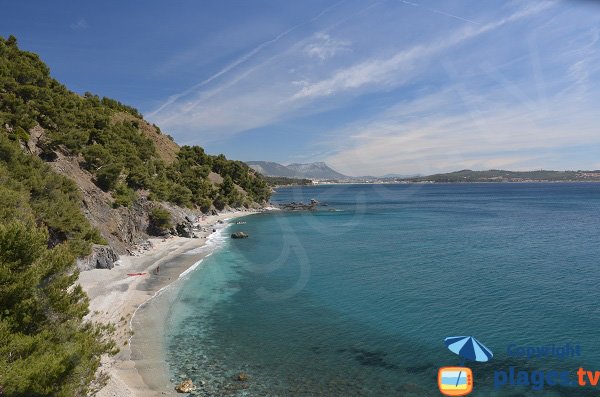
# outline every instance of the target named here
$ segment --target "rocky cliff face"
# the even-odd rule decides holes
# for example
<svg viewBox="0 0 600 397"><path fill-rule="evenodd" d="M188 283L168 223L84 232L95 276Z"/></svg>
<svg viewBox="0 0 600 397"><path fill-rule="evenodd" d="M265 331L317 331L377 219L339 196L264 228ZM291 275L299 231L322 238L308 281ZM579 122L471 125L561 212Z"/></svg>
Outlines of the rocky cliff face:
<svg viewBox="0 0 600 397"><path fill-rule="evenodd" d="M148 200L148 192L138 191L138 197L130 207L113 207L114 198L111 194L102 190L94 183L92 174L81 167L84 158L68 156L57 150L49 163L53 170L73 180L79 188L82 197L81 208L83 213L93 226L99 230L102 235L107 241L109 245L94 245L91 254L87 257L77 259L77 266L82 271L94 269L111 269L118 264L119 255L133 254L140 249L148 246L148 239L157 233L150 228L149 213L155 206L160 206L168 211L171 215L172 228L161 232L161 235L174 235L190 238L194 237L193 225L201 212L163 202L159 203ZM37 125L30 132L30 139L22 148L34 155L40 156L42 152L39 146L45 139L45 130ZM163 142L163 154L168 161L174 156L176 145ZM224 180L219 174L211 172L209 179L215 186Z"/></svg>
<svg viewBox="0 0 600 397"><path fill-rule="evenodd" d="M197 211L179 207L165 203L155 203L148 200L143 191L129 209L124 207L112 208L113 199L110 193L104 192L94 184L91 174L80 167L81 159L57 153L57 159L49 163L56 172L66 176L75 181L79 187L83 198L81 205L83 212L93 226L97 228L110 245L106 246L94 246L91 256L78 259L78 267L82 270L88 270L98 268L111 269L119 259L119 255L130 254L146 244L147 240L151 237L149 227L149 213L156 205L160 205L171 213L173 228L166 233L188 237L193 237L192 224L199 214ZM27 146L33 154L37 154L34 139L39 140L43 136L42 132L36 130Z"/></svg>
<svg viewBox="0 0 600 397"><path fill-rule="evenodd" d="M112 269L117 263L119 259L119 255L109 246L101 245L94 245L92 249L92 254L84 258L78 258L77 263L78 268L83 271L87 270L98 269Z"/></svg>

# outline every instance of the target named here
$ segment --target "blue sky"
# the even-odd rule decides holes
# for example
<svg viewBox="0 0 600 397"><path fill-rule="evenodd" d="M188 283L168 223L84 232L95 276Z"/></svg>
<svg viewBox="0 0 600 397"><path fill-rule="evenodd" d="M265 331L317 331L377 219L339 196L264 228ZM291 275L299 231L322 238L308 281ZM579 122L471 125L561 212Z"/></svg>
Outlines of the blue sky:
<svg viewBox="0 0 600 397"><path fill-rule="evenodd" d="M200 144L212 153L225 153L229 158L291 162L324 161L348 175L423 174L461 169L600 169L600 3L592 1L452 1L394 0L212 1L19 1L0 0L3 15L0 35L15 34L22 48L39 53L51 68L52 74L76 92L90 91L135 106L181 144Z"/></svg>

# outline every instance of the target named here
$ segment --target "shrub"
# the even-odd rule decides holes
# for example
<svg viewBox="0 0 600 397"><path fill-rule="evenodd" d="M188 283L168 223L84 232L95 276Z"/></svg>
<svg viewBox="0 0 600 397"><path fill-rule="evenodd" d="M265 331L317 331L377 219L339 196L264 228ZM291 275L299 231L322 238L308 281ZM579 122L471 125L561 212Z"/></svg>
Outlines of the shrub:
<svg viewBox="0 0 600 397"><path fill-rule="evenodd" d="M191 206L192 191L186 187L176 183L171 186L171 191L168 198L169 201L180 206Z"/></svg>
<svg viewBox="0 0 600 397"><path fill-rule="evenodd" d="M155 229L161 231L172 228L171 217L170 212L165 209L161 207L156 207L151 210L149 216L150 226Z"/></svg>
<svg viewBox="0 0 600 397"><path fill-rule="evenodd" d="M136 196L135 191L122 183L118 183L115 188L113 195L114 200L113 205L114 208L121 206L126 207L130 207L135 200Z"/></svg>
<svg viewBox="0 0 600 397"><path fill-rule="evenodd" d="M110 164L104 167L103 167L96 172L96 183L101 189L105 191L109 191L114 189L116 185L122 169L121 165L114 164Z"/></svg>

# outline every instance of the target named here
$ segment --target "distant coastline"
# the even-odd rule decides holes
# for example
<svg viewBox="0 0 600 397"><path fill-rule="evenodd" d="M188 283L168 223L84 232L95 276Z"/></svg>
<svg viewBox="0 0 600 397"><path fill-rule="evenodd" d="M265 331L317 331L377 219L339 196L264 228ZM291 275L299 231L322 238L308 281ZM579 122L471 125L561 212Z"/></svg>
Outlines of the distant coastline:
<svg viewBox="0 0 600 397"><path fill-rule="evenodd" d="M258 166L253 163L249 163L256 171L264 173L266 181L273 187L301 185L301 186L335 184L392 184L431 183L506 183L571 182L600 182L600 170L555 171L551 170L521 171L497 170L493 169L480 171L466 170L428 175L385 175L380 177L374 176L345 176L330 168L324 163L313 163L327 169L328 173L320 173L289 174L289 170L281 171L282 164L277 167ZM267 164L277 164L271 163L261 162Z"/></svg>
<svg viewBox="0 0 600 397"><path fill-rule="evenodd" d="M524 181L457 181L453 182L433 181L413 182L395 181L391 182L379 181L366 182L352 181L316 181L315 183L308 185L299 184L277 185L272 186L273 189L284 188L296 188L320 186L335 185L418 185L441 184L451 185L476 184L488 184L492 185L503 184L517 184L540 183L600 183L600 180L562 180L558 181L546 180L526 180Z"/></svg>

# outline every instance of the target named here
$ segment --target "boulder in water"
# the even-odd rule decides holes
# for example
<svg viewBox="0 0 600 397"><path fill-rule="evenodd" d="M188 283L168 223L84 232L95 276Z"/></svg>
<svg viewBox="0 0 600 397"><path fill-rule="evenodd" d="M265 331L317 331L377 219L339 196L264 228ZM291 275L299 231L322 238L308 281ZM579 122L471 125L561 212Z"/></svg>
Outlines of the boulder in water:
<svg viewBox="0 0 600 397"><path fill-rule="evenodd" d="M232 234L231 233L231 238L234 239L240 239L247 238L250 236L247 233L243 232L236 232Z"/></svg>

